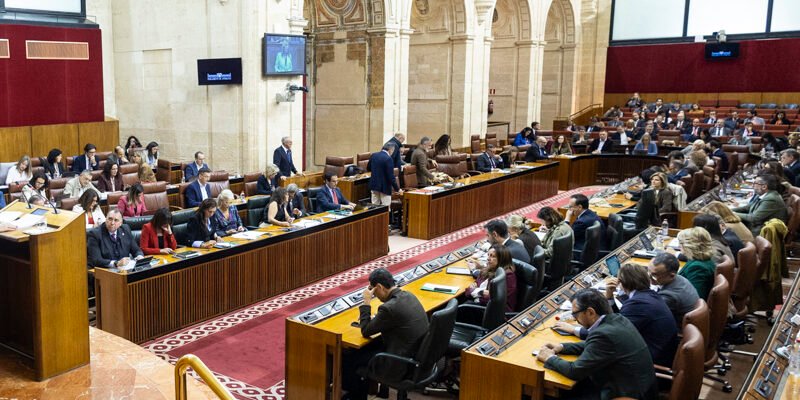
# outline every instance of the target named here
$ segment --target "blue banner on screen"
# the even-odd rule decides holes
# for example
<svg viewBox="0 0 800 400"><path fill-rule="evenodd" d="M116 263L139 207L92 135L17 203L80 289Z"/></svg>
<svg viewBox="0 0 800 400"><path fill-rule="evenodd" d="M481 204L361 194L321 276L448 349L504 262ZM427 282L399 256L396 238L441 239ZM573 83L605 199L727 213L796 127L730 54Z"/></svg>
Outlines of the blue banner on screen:
<svg viewBox="0 0 800 400"><path fill-rule="evenodd" d="M217 85L242 84L242 65L241 58L227 58L225 59L206 59L197 61L198 67L198 85Z"/></svg>
<svg viewBox="0 0 800 400"><path fill-rule="evenodd" d="M710 43L705 45L705 55L706 59L715 60L736 59L739 55L739 43Z"/></svg>
<svg viewBox="0 0 800 400"><path fill-rule="evenodd" d="M305 59L305 36L283 35L277 35L265 34L263 41L263 74L268 76L271 75L304 75L306 72Z"/></svg>

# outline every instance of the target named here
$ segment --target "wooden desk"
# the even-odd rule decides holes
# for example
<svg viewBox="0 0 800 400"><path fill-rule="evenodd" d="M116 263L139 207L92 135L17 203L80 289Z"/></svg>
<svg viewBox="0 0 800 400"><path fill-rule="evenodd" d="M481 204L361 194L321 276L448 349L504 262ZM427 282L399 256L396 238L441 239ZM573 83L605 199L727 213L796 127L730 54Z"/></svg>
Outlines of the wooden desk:
<svg viewBox="0 0 800 400"><path fill-rule="evenodd" d="M229 249L198 250L204 255L185 260L172 256L162 255L154 257L161 262L153 267L136 272L117 272L99 267L96 272L97 327L137 343L143 342L327 277L386 254L388 250L388 211L386 207L358 212L348 217L334 220L324 215L315 215L312 219L323 218L324 224L286 233L277 227L258 229L270 233L254 241L226 239L239 245Z"/></svg>
<svg viewBox="0 0 800 400"><path fill-rule="evenodd" d="M632 177L638 176L642 171L655 165L665 165L668 159L663 156L647 156L616 154L583 154L572 156L556 156L539 163L552 163L557 161L559 163L558 172L559 190L566 190L593 185L612 185Z"/></svg>
<svg viewBox="0 0 800 400"><path fill-rule="evenodd" d="M49 210L45 216L50 232L36 235L28 235L18 231L0 233L0 343L28 357L35 371L36 379L40 381L89 363L89 342L86 258L86 239L83 215L59 209L59 214L53 214L50 208L35 206L29 210L23 203L15 202L7 206L2 212L14 211L27 214L37 209Z"/></svg>
<svg viewBox="0 0 800 400"><path fill-rule="evenodd" d="M617 204L623 207L604 206L596 205L590 203L589 209L595 212L602 220L607 220L610 214L617 213L631 208L637 205L637 202L628 199L623 195L615 193L605 199L608 204ZM566 207L562 207L558 209L562 215L566 215L567 209ZM573 216L573 220L578 217L577 216Z"/></svg>
<svg viewBox="0 0 800 400"><path fill-rule="evenodd" d="M308 400L317 399L337 399L341 397L341 367L342 353L347 349L358 349L371 342L375 338L362 338L360 328L351 325L359 316L358 306L362 303L361 295L363 287L349 294L286 319L286 397ZM395 275L396 280L405 279L397 284L415 295L420 301L426 312L431 312L462 293L475 280L470 276L447 274L442 266L449 265L466 266L464 259L475 251L472 244L447 255L420 265ZM421 287L427 282L446 285L455 286L459 289L456 294L422 291ZM380 301L374 300L371 304L373 311L377 311Z"/></svg>
<svg viewBox="0 0 800 400"><path fill-rule="evenodd" d="M356 176L339 178L338 186L345 198L352 202L357 203L362 200L369 200L371 195L369 188L369 179L371 175L370 173L365 173Z"/></svg>
<svg viewBox="0 0 800 400"><path fill-rule="evenodd" d="M321 186L324 182L323 172L307 172L303 175L294 175L280 181L280 186L285 187L292 183L297 184L299 188L306 189L310 187Z"/></svg>
<svg viewBox="0 0 800 400"><path fill-rule="evenodd" d="M558 164L540 165L530 163L523 166L534 168L519 169L512 173L487 173L456 181L465 185L433 193L417 190L406 192L403 197L404 221L409 237L424 239L429 239L442 235L531 204L557 194L557 172Z"/></svg>

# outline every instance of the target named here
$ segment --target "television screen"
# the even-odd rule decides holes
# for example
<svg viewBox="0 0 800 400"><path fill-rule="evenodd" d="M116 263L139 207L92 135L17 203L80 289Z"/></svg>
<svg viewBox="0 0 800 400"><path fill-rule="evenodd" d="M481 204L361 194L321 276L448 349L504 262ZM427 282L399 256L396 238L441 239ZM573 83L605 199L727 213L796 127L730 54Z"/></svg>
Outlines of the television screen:
<svg viewBox="0 0 800 400"><path fill-rule="evenodd" d="M265 34L263 41L263 73L265 76L276 75L304 75L306 72L305 59L305 44L306 40L304 36L286 35L277 35Z"/></svg>
<svg viewBox="0 0 800 400"><path fill-rule="evenodd" d="M242 65L241 58L227 58L225 59L202 59L197 61L198 71L198 85L217 85L242 84Z"/></svg>
<svg viewBox="0 0 800 400"><path fill-rule="evenodd" d="M739 43L710 43L705 45L705 58L711 60L717 60L734 59L739 56Z"/></svg>

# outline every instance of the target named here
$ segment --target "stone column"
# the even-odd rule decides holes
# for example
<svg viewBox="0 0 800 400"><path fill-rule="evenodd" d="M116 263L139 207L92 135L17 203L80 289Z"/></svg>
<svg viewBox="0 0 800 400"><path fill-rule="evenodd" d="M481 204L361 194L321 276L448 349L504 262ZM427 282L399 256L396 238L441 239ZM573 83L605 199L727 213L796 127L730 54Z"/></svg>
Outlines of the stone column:
<svg viewBox="0 0 800 400"><path fill-rule="evenodd" d="M450 37L452 44L452 65L450 111L450 134L452 147L465 147L469 145L470 135L482 132L472 132L470 120L472 89L471 80L475 72L473 68L474 40L474 35L455 35Z"/></svg>

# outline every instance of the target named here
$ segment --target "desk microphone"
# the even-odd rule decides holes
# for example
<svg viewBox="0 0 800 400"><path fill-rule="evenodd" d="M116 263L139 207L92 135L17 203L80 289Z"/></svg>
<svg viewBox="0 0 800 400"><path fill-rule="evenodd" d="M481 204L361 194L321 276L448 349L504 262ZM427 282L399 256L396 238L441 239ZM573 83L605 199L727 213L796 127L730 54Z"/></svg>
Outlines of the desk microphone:
<svg viewBox="0 0 800 400"><path fill-rule="evenodd" d="M52 201L48 200L47 202L49 203L53 210L54 215L55 214L59 214L58 208L56 206L55 201Z"/></svg>
<svg viewBox="0 0 800 400"><path fill-rule="evenodd" d="M27 197L24 192L24 190L20 190L22 191L20 192L23 199L26 203L27 205L27 209L31 209L32 207Z"/></svg>

